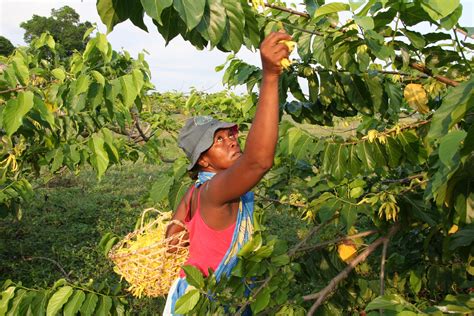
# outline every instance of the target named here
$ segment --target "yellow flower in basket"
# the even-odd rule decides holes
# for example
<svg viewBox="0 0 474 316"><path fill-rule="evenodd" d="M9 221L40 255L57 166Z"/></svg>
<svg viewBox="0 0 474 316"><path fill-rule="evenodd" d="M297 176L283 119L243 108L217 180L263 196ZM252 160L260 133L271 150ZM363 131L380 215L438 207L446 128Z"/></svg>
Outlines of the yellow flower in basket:
<svg viewBox="0 0 474 316"><path fill-rule="evenodd" d="M175 220L171 220L171 212L160 212L154 209L146 209L142 215L140 228L130 233L114 246L109 253L109 257L115 264L114 271L127 281L130 285L128 289L134 296L138 297L145 296L154 297L163 296L167 294L173 281L178 277L181 267L187 259L189 242L188 235L186 228L182 222ZM167 238L166 235L167 226L172 223L182 226L184 230ZM143 220L146 213L151 210L158 212L157 218L144 226Z"/></svg>

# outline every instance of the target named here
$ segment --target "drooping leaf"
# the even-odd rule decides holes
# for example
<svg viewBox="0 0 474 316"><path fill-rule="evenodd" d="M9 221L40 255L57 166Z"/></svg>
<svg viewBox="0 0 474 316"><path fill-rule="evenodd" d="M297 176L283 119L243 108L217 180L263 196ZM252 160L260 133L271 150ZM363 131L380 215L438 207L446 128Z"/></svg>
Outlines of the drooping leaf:
<svg viewBox="0 0 474 316"><path fill-rule="evenodd" d="M96 311L97 315L109 315L110 310L112 307L112 299L108 296L102 295L97 309Z"/></svg>
<svg viewBox="0 0 474 316"><path fill-rule="evenodd" d="M200 292L196 289L192 289L179 298L176 303L174 312L177 314L186 314L192 310L196 305L198 303L200 296Z"/></svg>
<svg viewBox="0 0 474 316"><path fill-rule="evenodd" d="M421 6L430 16L434 20L439 20L447 16L457 9L460 3L460 0L421 0Z"/></svg>
<svg viewBox="0 0 474 316"><path fill-rule="evenodd" d="M164 25L161 19L161 15L162 15L164 9L169 7L173 4L173 0L141 0L141 3L145 12L160 25Z"/></svg>
<svg viewBox="0 0 474 316"><path fill-rule="evenodd" d="M433 141L440 138L447 133L449 129L450 129L463 118L468 109L474 106L474 78L471 78L470 80L460 84L456 87L450 88L446 96L443 100L442 104L433 115L433 117L429 131L427 136L428 140Z"/></svg>
<svg viewBox="0 0 474 316"><path fill-rule="evenodd" d="M222 0L222 3L225 8L226 13L228 18L226 21L226 26L220 44L224 48L229 51L238 52L243 42L244 26L244 13L241 5L239 1L226 0Z"/></svg>
<svg viewBox="0 0 474 316"><path fill-rule="evenodd" d="M204 38L210 41L211 45L216 46L220 41L224 32L225 27L226 23L226 16L225 11L222 10L223 6L222 0L208 0L203 17L197 28Z"/></svg>
<svg viewBox="0 0 474 316"><path fill-rule="evenodd" d="M67 285L62 287L52 295L48 303L46 315L49 316L53 316L57 314L62 308L69 298L73 293L73 288Z"/></svg>
<svg viewBox="0 0 474 316"><path fill-rule="evenodd" d="M265 288L256 295L255 300L255 301L250 304L251 309L253 313L253 314L257 314L266 308L270 301L270 293L269 288Z"/></svg>
<svg viewBox="0 0 474 316"><path fill-rule="evenodd" d="M204 285L204 281L203 274L195 267L190 265L186 265L181 268L185 271L186 275L186 279L189 284L195 287L201 289Z"/></svg>
<svg viewBox="0 0 474 316"><path fill-rule="evenodd" d="M150 191L150 196L154 202L161 202L164 198L168 196L169 191L174 179L165 174L162 174L154 183Z"/></svg>
<svg viewBox="0 0 474 316"><path fill-rule="evenodd" d="M439 159L445 166L450 167L456 164L452 159L457 155L457 163L459 163L459 153L462 146L462 143L465 138L467 134L464 130L459 130L457 131L452 131L441 138L439 142L440 143L439 148Z"/></svg>
<svg viewBox="0 0 474 316"><path fill-rule="evenodd" d="M23 91L18 93L17 99L12 99L8 100L5 108L2 113L3 116L2 119L3 126L8 136L13 135L19 128L22 124L23 119L26 114L30 111L33 106L33 100L34 94L30 91Z"/></svg>
<svg viewBox="0 0 474 316"><path fill-rule="evenodd" d="M88 293L86 296L86 298L80 309L80 311L81 315L85 315L89 316L93 315L95 309L97 304L98 298L96 294L94 293Z"/></svg>
<svg viewBox="0 0 474 316"><path fill-rule="evenodd" d="M350 5L345 3L337 2L332 2L334 3L329 3L324 5L320 7L315 11L314 18L317 18L325 15L342 11L349 11L350 9Z"/></svg>
<svg viewBox="0 0 474 316"><path fill-rule="evenodd" d="M91 159L91 163L96 170L98 178L101 178L108 166L109 162L108 154L104 148L104 139L95 133L89 140L89 148L91 149L92 153Z"/></svg>
<svg viewBox="0 0 474 316"><path fill-rule="evenodd" d="M374 21L372 17L368 16L364 16L360 17L358 16L354 16L354 20L356 23L358 25L364 29L366 30L370 30L374 29Z"/></svg>
<svg viewBox="0 0 474 316"><path fill-rule="evenodd" d="M107 32L109 33L113 30L114 26L124 21L128 18L128 7L129 3L124 1L116 0L98 0L96 5L98 13L102 21L107 27Z"/></svg>
<svg viewBox="0 0 474 316"><path fill-rule="evenodd" d="M11 286L2 292L0 292L1 296L0 305L0 315L5 315L8 310L9 301L14 297L16 288L15 286Z"/></svg>
<svg viewBox="0 0 474 316"><path fill-rule="evenodd" d="M202 18L204 11L206 0L174 0L173 5L175 9L179 14L181 18L186 24L188 30L192 30L198 25Z"/></svg>

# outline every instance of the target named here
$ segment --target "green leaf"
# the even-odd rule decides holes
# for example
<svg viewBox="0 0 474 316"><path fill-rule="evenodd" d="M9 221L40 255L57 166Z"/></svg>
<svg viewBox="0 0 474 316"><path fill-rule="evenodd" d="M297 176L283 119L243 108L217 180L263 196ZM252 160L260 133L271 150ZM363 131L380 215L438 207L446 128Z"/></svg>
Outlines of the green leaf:
<svg viewBox="0 0 474 316"><path fill-rule="evenodd" d="M337 2L332 3L326 4L318 8L315 12L314 17L315 19L322 16L329 14L334 13L341 11L347 11L351 10L349 4Z"/></svg>
<svg viewBox="0 0 474 316"><path fill-rule="evenodd" d="M171 185L173 184L174 178L169 176L165 174L160 175L158 179L154 182L150 191L150 196L153 201L157 203L162 201L164 198L168 196Z"/></svg>
<svg viewBox="0 0 474 316"><path fill-rule="evenodd" d="M349 0L349 4L352 12L353 11L354 12L355 11L364 4L365 0Z"/></svg>
<svg viewBox="0 0 474 316"><path fill-rule="evenodd" d="M97 11L102 21L107 27L107 32L109 33L113 30L114 26L124 21L128 18L129 3L124 1L116 0L98 0L96 5Z"/></svg>
<svg viewBox="0 0 474 316"><path fill-rule="evenodd" d="M198 30L206 40L210 41L212 46L216 46L220 41L223 35L225 29L227 17L225 13L222 9L223 5L222 0L208 0L207 4L203 18L197 27Z"/></svg>
<svg viewBox="0 0 474 316"><path fill-rule="evenodd" d="M402 154L400 145L398 143L394 138L390 137L387 138L387 143L385 146L385 150L387 154L388 158L388 162L389 166L393 168L397 167Z"/></svg>
<svg viewBox="0 0 474 316"><path fill-rule="evenodd" d="M462 14L463 8L462 4L459 4L459 6L452 13L445 17L441 19L440 23L443 28L447 30L451 30L458 22L458 21Z"/></svg>
<svg viewBox="0 0 474 316"><path fill-rule="evenodd" d="M15 70L15 74L18 79L23 86L24 86L28 85L29 79L29 73L27 65L25 63L24 59L23 59L19 57L14 57L12 61L13 69Z"/></svg>
<svg viewBox="0 0 474 316"><path fill-rule="evenodd" d="M441 138L443 136L456 124L463 118L468 109L474 107L474 78L469 79L471 80L462 83L455 87L448 89L448 93L444 98L442 104L433 115L433 117L427 137L428 141L434 141Z"/></svg>
<svg viewBox="0 0 474 316"><path fill-rule="evenodd" d="M189 284L199 289L203 288L204 286L204 279L202 274L200 270L193 266L189 265L186 265L181 268L185 271L186 275L186 279Z"/></svg>
<svg viewBox="0 0 474 316"><path fill-rule="evenodd" d="M162 15L164 9L169 7L173 4L173 0L141 0L141 3L145 12L153 19L158 23L163 26L163 23L161 19L161 15Z"/></svg>
<svg viewBox="0 0 474 316"><path fill-rule="evenodd" d="M99 180L106 170L108 166L109 162L108 154L104 148L104 139L96 134L94 134L90 140L89 138L89 147L93 153L91 156L91 164L96 170Z"/></svg>
<svg viewBox="0 0 474 316"><path fill-rule="evenodd" d="M186 25L179 16L178 12L172 7L169 7L163 10L162 17L163 25L159 24L153 20L158 30L163 37L165 41L166 45L181 32L185 33L186 29Z"/></svg>
<svg viewBox="0 0 474 316"><path fill-rule="evenodd" d="M56 68L51 71L52 75L62 83L66 77L66 75L63 69L61 68Z"/></svg>
<svg viewBox="0 0 474 316"><path fill-rule="evenodd" d="M462 148L462 143L465 138L467 134L464 130L458 130L457 131L453 131L447 134L440 139L439 152L439 157L441 162L448 167L458 164L452 159L459 153L461 146ZM458 159L459 161L459 156Z"/></svg>
<svg viewBox="0 0 474 316"><path fill-rule="evenodd" d="M344 176L346 171L347 157L348 157L346 145L342 144L339 144L335 152L335 157L333 157L333 159L335 158L332 163L334 167L333 168L332 172L333 176L337 179L342 179Z"/></svg>
<svg viewBox="0 0 474 316"><path fill-rule="evenodd" d="M222 3L225 8L225 11L227 15L226 26L220 43L226 50L230 50L236 53L239 51L241 46L243 42L244 28L244 13L241 5L239 1L227 0L222 0Z"/></svg>
<svg viewBox="0 0 474 316"><path fill-rule="evenodd" d="M357 218L357 208L350 204L345 203L342 208L340 212L342 221L345 225L346 229L346 231L350 229L353 225Z"/></svg>
<svg viewBox="0 0 474 316"><path fill-rule="evenodd" d="M421 290L422 284L422 280L418 272L412 270L411 272L410 270L410 286L413 292L416 294Z"/></svg>
<svg viewBox="0 0 474 316"><path fill-rule="evenodd" d="M425 12L427 12L433 20L439 20L447 16L457 9L460 3L460 0L421 0L421 6Z"/></svg>
<svg viewBox="0 0 474 316"><path fill-rule="evenodd" d="M25 115L30 111L33 106L33 93L30 91L23 91L18 93L17 99L12 99L8 100L5 108L2 113L3 116L2 119L3 126L9 137L14 134L22 124L22 121Z"/></svg>
<svg viewBox="0 0 474 316"><path fill-rule="evenodd" d="M367 311L379 309L384 309L396 311L400 311L402 310L404 306L408 306L409 304L400 296L396 294L390 294L392 295L388 295L380 296L376 298L367 305L365 310Z"/></svg>
<svg viewBox="0 0 474 316"><path fill-rule="evenodd" d="M20 314L21 305L23 300L28 292L24 289L18 289L16 292L10 307L7 314L5 315L10 316L15 316Z"/></svg>
<svg viewBox="0 0 474 316"><path fill-rule="evenodd" d="M195 307L198 302L200 297L200 293L197 289L193 289L188 292L178 299L175 305L175 308L174 313L179 314L185 314L189 312Z"/></svg>
<svg viewBox="0 0 474 316"><path fill-rule="evenodd" d="M53 161L50 168L50 172L54 173L57 170L61 167L63 163L64 155L62 148L59 148L55 150L55 153L53 157Z"/></svg>
<svg viewBox="0 0 474 316"><path fill-rule="evenodd" d="M48 303L46 315L48 316L52 316L57 314L61 309L68 299L73 293L73 288L70 286L63 286L57 291L53 294Z"/></svg>
<svg viewBox="0 0 474 316"><path fill-rule="evenodd" d="M374 29L374 21L372 17L366 16L358 17L360 16L354 16L354 19L355 23L361 27L366 30L370 30Z"/></svg>
<svg viewBox="0 0 474 316"><path fill-rule="evenodd" d="M270 293L269 288L264 288L263 290L259 292L255 298L255 299L250 305L253 314L257 314L266 308L270 301Z"/></svg>
<svg viewBox="0 0 474 316"><path fill-rule="evenodd" d="M81 315L88 316L89 316L93 315L98 299L97 295L94 293L88 293L86 296L86 298L80 310Z"/></svg>
<svg viewBox="0 0 474 316"><path fill-rule="evenodd" d="M372 145L367 141L363 141L365 142L358 143L356 146L357 155L365 167L367 171L369 171L373 170L376 166L376 162L373 156L372 149Z"/></svg>
<svg viewBox="0 0 474 316"><path fill-rule="evenodd" d="M134 102L138 95L138 91L135 84L133 76L129 74L130 75L125 75L119 78L121 86L121 93L124 105L129 108L134 104Z"/></svg>
<svg viewBox="0 0 474 316"><path fill-rule="evenodd" d="M89 75L80 75L75 82L74 90L73 94L76 95L87 92L87 91L89 88L90 83L89 79Z"/></svg>
<svg viewBox="0 0 474 316"><path fill-rule="evenodd" d="M41 118L47 122L50 126L52 128L56 127L55 126L55 119L53 113L47 108L42 99L38 97L34 97L34 104L35 108L39 111Z"/></svg>
<svg viewBox="0 0 474 316"><path fill-rule="evenodd" d="M99 305L96 312L94 312L98 315L109 315L110 310L112 306L112 301L111 297L103 295L102 294L101 299Z"/></svg>
<svg viewBox="0 0 474 316"><path fill-rule="evenodd" d="M420 33L412 31L405 29L401 29L401 30L407 37L413 45L414 47L418 49L422 49L425 47L426 43L425 39L424 38Z"/></svg>
<svg viewBox="0 0 474 316"><path fill-rule="evenodd" d="M204 13L204 11L206 0L174 0L173 5L176 10L180 16L187 26L187 29L190 30L194 29L199 23Z"/></svg>
<svg viewBox="0 0 474 316"><path fill-rule="evenodd" d="M12 286L10 287L8 287L5 291L1 292L0 309L0 315L5 315L8 310L8 306L9 302L13 296L14 296L16 287Z"/></svg>
<svg viewBox="0 0 474 316"><path fill-rule="evenodd" d="M185 193L186 193L191 183L192 182L188 180L184 178L183 177L182 181L175 181L171 188L170 189L168 196L169 206L171 209L176 209Z"/></svg>
<svg viewBox="0 0 474 316"><path fill-rule="evenodd" d="M85 299L86 295L85 294L82 290L75 290L74 293L67 303L64 308L64 315L67 316L72 315L76 315Z"/></svg>

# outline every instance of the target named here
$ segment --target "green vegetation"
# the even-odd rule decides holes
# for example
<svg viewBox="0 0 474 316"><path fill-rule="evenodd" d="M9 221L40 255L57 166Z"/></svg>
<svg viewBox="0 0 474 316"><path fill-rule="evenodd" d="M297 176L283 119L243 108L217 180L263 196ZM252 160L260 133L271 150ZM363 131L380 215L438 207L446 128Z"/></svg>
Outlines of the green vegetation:
<svg viewBox="0 0 474 316"><path fill-rule="evenodd" d="M235 53L243 46L256 47L267 33L284 28L294 36L298 53L289 69L281 75L280 104L282 116L279 143L273 168L256 188L256 216L264 225L257 226L252 240L239 252L239 263L228 278L217 284L212 276L206 279L195 269L187 268L188 281L197 288L177 302L182 313L242 313L248 305L254 313L339 315L352 314L416 315L469 314L474 308L474 225L474 126L474 83L472 75L474 45L457 35L471 32L456 23L463 12L458 0L364 1L325 4L321 1L305 1L306 12L294 12L278 4L256 4L254 8L246 1L185 0L128 2L99 0L96 7L108 29L128 19L143 29L143 13L150 16L167 42L179 35L199 49L208 46ZM2 240L2 256L16 255L1 268L18 280L2 282L0 311L50 313L142 313L161 308L162 300L135 300L128 295L103 256L112 245L101 242L113 233L120 236L132 229L140 210L149 205L165 210L173 209L191 182L185 171L183 158L176 147L176 136L187 115L210 114L218 118L239 123L242 140L251 122L262 71L231 55L223 66L223 82L229 86L247 85L248 96L241 97L225 92L214 94L193 91L188 97L180 93L148 94L150 72L142 54L136 59L113 51L102 33L89 41L83 53L74 53L67 61L49 57L57 54L53 37L44 33L27 48L1 60L7 66L0 74L0 126L2 146L0 150L0 213L6 217L1 224L11 237L25 241ZM76 236L45 236L23 223L38 223L46 229L76 229ZM27 234L50 241L55 247L34 244L26 241ZM157 176L132 183L144 172L136 170L156 170ZM30 258L37 257L24 251L37 249L55 261ZM422 22L435 26L427 33L419 33L417 27ZM86 244L89 250L78 260L74 251ZM352 15L350 21L338 21L342 10ZM64 183L49 195L47 184ZM82 172L80 177L64 176L66 171ZM77 204L82 215L65 208ZM40 268L31 269L33 260L42 260ZM96 184L90 167L103 182ZM77 238L87 234L92 238L80 242ZM68 182L77 183L77 187L63 188ZM24 289L20 280L36 289ZM18 274L13 266L23 261ZM79 202L86 195L97 198ZM128 172L115 176L121 167ZM308 94L303 93L302 85L307 85ZM124 189L115 193L116 186Z"/></svg>
<svg viewBox="0 0 474 316"><path fill-rule="evenodd" d="M10 55L13 51L15 47L14 46L8 39L3 36L0 36L0 56L6 56Z"/></svg>
<svg viewBox="0 0 474 316"><path fill-rule="evenodd" d="M25 30L24 39L26 43L30 43L35 39L39 38L43 33L48 32L52 35L58 46L56 50L59 55L63 58L67 56L71 56L75 51L83 52L86 46L89 36L83 38L87 30L93 26L90 22L80 22L80 16L74 9L68 6L64 6L58 9L52 9L50 17L34 15L31 19L21 23L19 26Z"/></svg>

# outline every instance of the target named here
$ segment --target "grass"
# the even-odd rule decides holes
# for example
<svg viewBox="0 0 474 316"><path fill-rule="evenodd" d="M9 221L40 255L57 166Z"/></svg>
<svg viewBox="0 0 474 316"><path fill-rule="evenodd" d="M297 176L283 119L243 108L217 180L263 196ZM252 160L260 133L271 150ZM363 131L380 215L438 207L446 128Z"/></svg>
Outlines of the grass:
<svg viewBox="0 0 474 316"><path fill-rule="evenodd" d="M112 232L122 237L132 230L143 209L152 205L148 197L150 187L159 174L161 167L140 163L127 163L111 168L99 183L92 170L86 169L77 176L71 173L66 173L55 178L45 187L37 189L33 200L23 206L23 218L18 221L11 217L0 219L0 230L2 234L0 249L0 280L10 279L21 282L28 287L51 287L59 278L65 278L74 283L85 283L92 279L97 283L104 282L110 285L117 284L119 280L118 276L113 272L111 263L97 246L104 233ZM163 299L132 300L133 309L146 313L162 309Z"/></svg>

